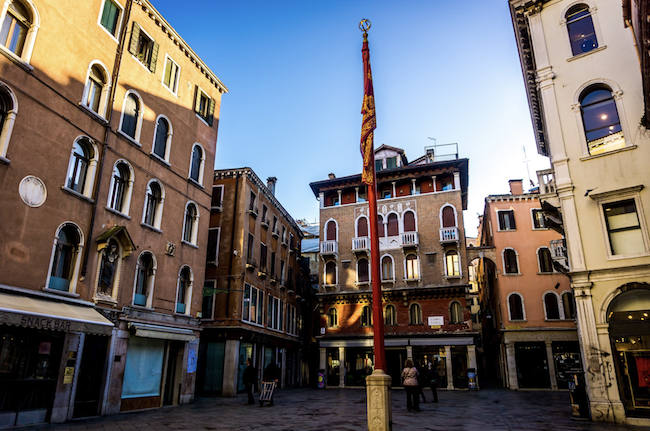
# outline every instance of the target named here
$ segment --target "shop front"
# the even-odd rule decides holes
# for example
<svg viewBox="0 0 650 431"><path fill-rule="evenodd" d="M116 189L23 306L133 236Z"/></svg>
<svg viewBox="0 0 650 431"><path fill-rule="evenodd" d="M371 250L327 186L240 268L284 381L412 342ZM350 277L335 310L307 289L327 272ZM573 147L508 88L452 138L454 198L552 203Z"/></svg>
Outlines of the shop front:
<svg viewBox="0 0 650 431"><path fill-rule="evenodd" d="M76 399L83 398L78 387L83 386L84 366L89 362L82 356L86 351L83 343L93 339L106 346L114 325L94 309L90 303L76 300L64 302L53 301L48 295L25 296L31 292L21 292L17 294L0 292L0 428L51 422L63 422L73 417L78 406ZM100 388L105 374L104 366L96 365ZM96 409L99 405L100 394L97 393ZM76 397L72 391L77 386Z"/></svg>

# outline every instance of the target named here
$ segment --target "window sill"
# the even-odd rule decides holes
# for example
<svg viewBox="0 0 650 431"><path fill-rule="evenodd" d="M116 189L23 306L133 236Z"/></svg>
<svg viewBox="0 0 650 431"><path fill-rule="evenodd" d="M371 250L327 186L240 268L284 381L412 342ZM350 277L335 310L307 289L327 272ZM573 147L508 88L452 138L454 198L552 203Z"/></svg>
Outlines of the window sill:
<svg viewBox="0 0 650 431"><path fill-rule="evenodd" d="M521 276L524 274L520 273L503 273L500 275L505 276Z"/></svg>
<svg viewBox="0 0 650 431"><path fill-rule="evenodd" d="M445 275L444 278L447 279L460 279L462 278L461 275Z"/></svg>
<svg viewBox="0 0 650 431"><path fill-rule="evenodd" d="M99 122L103 125L107 125L108 121L103 116L96 112L91 109L85 105L83 103L79 102L79 107L87 114L91 117Z"/></svg>
<svg viewBox="0 0 650 431"><path fill-rule="evenodd" d="M178 98L179 97L177 93L177 91L175 91L170 88L163 82L161 82L162 86L167 90L173 95ZM176 84L177 89L178 91L178 81Z"/></svg>
<svg viewBox="0 0 650 431"><path fill-rule="evenodd" d="M197 113L195 112L196 117L208 127L213 127L211 126L210 126L206 119Z"/></svg>
<svg viewBox="0 0 650 431"><path fill-rule="evenodd" d="M355 286L365 286L370 285L370 281L364 281L360 282L355 282Z"/></svg>
<svg viewBox="0 0 650 431"><path fill-rule="evenodd" d="M117 43L119 43L118 37L119 39L119 30L116 29L117 35L114 35L107 29L102 25L99 23L98 22L99 27L104 31ZM119 29L119 26L118 27Z"/></svg>
<svg viewBox="0 0 650 431"><path fill-rule="evenodd" d="M625 255L608 255L606 259L608 261L616 261L618 260L629 259L646 257L650 256L650 252L646 252L642 253L633 254Z"/></svg>
<svg viewBox="0 0 650 431"><path fill-rule="evenodd" d="M0 156L0 163L6 164L10 164L10 160L4 157Z"/></svg>
<svg viewBox="0 0 650 431"><path fill-rule="evenodd" d="M142 144L137 141L132 137L128 135L121 130L118 130L117 133L119 135L126 139L128 142L140 148L142 147Z"/></svg>
<svg viewBox="0 0 650 431"><path fill-rule="evenodd" d="M144 68L147 72L151 74L152 73L149 67L151 67L150 66L144 63L137 57L133 55L131 55L134 60Z"/></svg>
<svg viewBox="0 0 650 431"><path fill-rule="evenodd" d="M566 320L568 319L559 319L561 318L553 319L545 318L544 320L547 322L561 322Z"/></svg>
<svg viewBox="0 0 650 431"><path fill-rule="evenodd" d="M520 323L525 323L528 321L525 319L509 319L509 322Z"/></svg>
<svg viewBox="0 0 650 431"><path fill-rule="evenodd" d="M190 317L190 314L189 314L174 312L173 314L174 316L183 317Z"/></svg>
<svg viewBox="0 0 650 431"><path fill-rule="evenodd" d="M33 69L35 68L14 53L10 51L4 46L0 44L0 52L17 65L30 73Z"/></svg>
<svg viewBox="0 0 650 431"><path fill-rule="evenodd" d="M406 282L417 282L421 281L421 278L404 278L403 280Z"/></svg>
<svg viewBox="0 0 650 431"><path fill-rule="evenodd" d="M94 303L99 303L110 306L114 308L117 306L118 302L114 299L110 297L101 295L101 296L96 294L93 298Z"/></svg>
<svg viewBox="0 0 650 431"><path fill-rule="evenodd" d="M205 187L200 183L192 178L188 178L188 181L192 183L196 186L201 188L202 189Z"/></svg>
<svg viewBox="0 0 650 431"><path fill-rule="evenodd" d="M156 154L152 152L150 155L153 159L159 162L167 167L171 167L171 165L168 161Z"/></svg>
<svg viewBox="0 0 650 431"><path fill-rule="evenodd" d="M105 207L106 210L120 216L125 218L128 220L132 219L131 218L130 216L121 212L117 210L107 206L108 207Z"/></svg>
<svg viewBox="0 0 650 431"><path fill-rule="evenodd" d="M516 229L497 229L497 232L514 232L518 229L514 228Z"/></svg>
<svg viewBox="0 0 650 431"><path fill-rule="evenodd" d="M547 231L550 229L546 227L538 227L540 228L533 227L532 231Z"/></svg>
<svg viewBox="0 0 650 431"><path fill-rule="evenodd" d="M198 245L192 243L185 240L182 240L181 243L183 244L191 247L197 249L199 248Z"/></svg>
<svg viewBox="0 0 650 431"><path fill-rule="evenodd" d="M43 292L59 295L73 298L77 298L81 296L80 295L72 292L61 291L59 290L47 288L42 288Z"/></svg>
<svg viewBox="0 0 650 431"><path fill-rule="evenodd" d="M70 194L88 202L92 204L96 201L93 199L82 194L65 186L62 186L62 190Z"/></svg>
<svg viewBox="0 0 650 431"><path fill-rule="evenodd" d="M593 155L585 155L578 160L582 161L586 161L602 157L616 154L627 151L636 149L638 145L632 145L622 148L618 149L599 154Z"/></svg>
<svg viewBox="0 0 650 431"><path fill-rule="evenodd" d="M162 233L163 231L155 227L150 225L143 222L140 222L141 226L145 227L153 231L158 233Z"/></svg>
<svg viewBox="0 0 650 431"><path fill-rule="evenodd" d="M582 58L583 58L592 54L603 50L607 48L607 47L608 46L605 45L598 47L587 52L575 55L567 59L566 61L569 62Z"/></svg>
<svg viewBox="0 0 650 431"><path fill-rule="evenodd" d="M381 282L382 283L391 284L395 283L395 279L385 279L387 280L382 279Z"/></svg>
<svg viewBox="0 0 650 431"><path fill-rule="evenodd" d="M221 206L212 206L211 209L211 211L217 212L221 213L223 211L223 207Z"/></svg>
<svg viewBox="0 0 650 431"><path fill-rule="evenodd" d="M338 284L323 284L323 287L326 288L338 288Z"/></svg>
<svg viewBox="0 0 650 431"><path fill-rule="evenodd" d="M538 272L537 275L553 275L557 273L554 272Z"/></svg>
<svg viewBox="0 0 650 431"><path fill-rule="evenodd" d="M146 307L147 306L142 306L135 304L131 304L131 307L135 309L146 311L149 311L154 312L155 310L154 308Z"/></svg>

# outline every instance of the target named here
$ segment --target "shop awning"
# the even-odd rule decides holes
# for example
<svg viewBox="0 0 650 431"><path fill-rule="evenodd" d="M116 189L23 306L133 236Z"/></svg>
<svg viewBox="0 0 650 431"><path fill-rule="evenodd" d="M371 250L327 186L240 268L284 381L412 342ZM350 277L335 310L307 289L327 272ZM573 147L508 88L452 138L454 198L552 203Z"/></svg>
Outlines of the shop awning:
<svg viewBox="0 0 650 431"><path fill-rule="evenodd" d="M186 329L139 323L129 322L129 328L135 328L135 335L141 337L180 341L193 341L195 338L194 332L190 329Z"/></svg>
<svg viewBox="0 0 650 431"><path fill-rule="evenodd" d="M0 293L0 323L30 328L54 330L69 332L80 332L103 335L109 335L114 327L113 323L104 317L92 307L58 302L31 297Z"/></svg>

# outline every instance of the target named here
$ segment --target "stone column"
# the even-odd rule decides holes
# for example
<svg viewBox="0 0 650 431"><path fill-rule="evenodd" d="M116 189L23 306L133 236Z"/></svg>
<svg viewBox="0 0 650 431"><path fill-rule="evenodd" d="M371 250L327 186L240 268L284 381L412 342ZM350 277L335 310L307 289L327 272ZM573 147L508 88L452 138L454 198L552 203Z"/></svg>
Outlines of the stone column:
<svg viewBox="0 0 650 431"><path fill-rule="evenodd" d="M446 364L446 366L447 388L451 390L454 389L453 380L452 357L451 346L445 346Z"/></svg>
<svg viewBox="0 0 650 431"><path fill-rule="evenodd" d="M342 190L338 190L337 193L338 193L339 205L342 205Z"/></svg>
<svg viewBox="0 0 650 431"><path fill-rule="evenodd" d="M392 417L391 382L391 377L385 374L383 370L379 369L375 369L372 374L366 377L367 405L367 422L369 431L388 431L392 430Z"/></svg>
<svg viewBox="0 0 650 431"><path fill-rule="evenodd" d="M396 194L396 182L391 182L392 188L392 196L393 198L397 197Z"/></svg>
<svg viewBox="0 0 650 431"><path fill-rule="evenodd" d="M239 350L239 340L227 340L226 343L224 357L224 370L223 377L222 396L229 397L235 397L237 393L238 356Z"/></svg>
<svg viewBox="0 0 650 431"><path fill-rule="evenodd" d="M510 390L519 390L518 382L516 361L515 352L515 347L514 343L505 343L506 351L506 365L508 377L508 386Z"/></svg>
<svg viewBox="0 0 650 431"><path fill-rule="evenodd" d="M412 346L408 345L406 347L406 353L407 358L413 358L412 350ZM402 366L405 364L399 364Z"/></svg>
<svg viewBox="0 0 650 431"><path fill-rule="evenodd" d="M454 190L461 190L460 177L460 172L456 171L455 173L454 171Z"/></svg>
<svg viewBox="0 0 650 431"><path fill-rule="evenodd" d="M339 359L340 363L339 370L339 378L340 376L339 387L342 387L341 388L345 387L346 373L345 363L346 359L346 348L344 347L339 347Z"/></svg>
<svg viewBox="0 0 650 431"><path fill-rule="evenodd" d="M430 178L432 178L432 186L433 192L434 192L438 191L436 189L436 176L434 175Z"/></svg>
<svg viewBox="0 0 650 431"><path fill-rule="evenodd" d="M319 205L320 209L323 209L325 207L325 203L324 194L325 193L321 192L319 194Z"/></svg>
<svg viewBox="0 0 650 431"><path fill-rule="evenodd" d="M358 203L359 201L359 187L355 187L355 202Z"/></svg>
<svg viewBox="0 0 650 431"><path fill-rule="evenodd" d="M557 378L553 354L552 349L552 341L545 341L548 365L548 371L550 379L551 390L558 390L557 382Z"/></svg>
<svg viewBox="0 0 650 431"><path fill-rule="evenodd" d="M417 190L416 189L416 179L412 179L411 182L412 180L412 193L410 194L415 195Z"/></svg>
<svg viewBox="0 0 650 431"><path fill-rule="evenodd" d="M476 353L476 346L474 345L469 345L467 346L468 354L468 360L469 368L473 368L475 371L476 375L475 379L476 383L476 389L479 389L478 374L477 366Z"/></svg>

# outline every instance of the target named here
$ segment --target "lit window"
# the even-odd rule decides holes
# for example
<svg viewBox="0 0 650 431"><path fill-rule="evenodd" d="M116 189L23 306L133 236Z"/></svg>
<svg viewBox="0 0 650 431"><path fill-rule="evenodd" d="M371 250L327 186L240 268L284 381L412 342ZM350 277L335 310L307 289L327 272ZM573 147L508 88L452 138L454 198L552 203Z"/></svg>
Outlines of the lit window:
<svg viewBox="0 0 650 431"><path fill-rule="evenodd" d="M446 273L447 276L460 276L459 256L457 251L453 250L449 250L445 255Z"/></svg>
<svg viewBox="0 0 650 431"><path fill-rule="evenodd" d="M385 321L385 326L395 326L396 324L396 310L394 305L390 304L386 306L385 311L384 319Z"/></svg>
<svg viewBox="0 0 650 431"><path fill-rule="evenodd" d="M629 199L627 200L605 204L603 205L611 253L613 255L626 255L644 253L646 249L637 211L635 199Z"/></svg>
<svg viewBox="0 0 650 431"><path fill-rule="evenodd" d="M330 308L327 315L327 326L331 328L338 326L338 319L337 310L334 308Z"/></svg>
<svg viewBox="0 0 650 431"><path fill-rule="evenodd" d="M580 54L590 51L598 47L598 43L594 29L593 20L587 5L580 4L573 7L567 12L566 17L567 25L572 52L574 56Z"/></svg>
<svg viewBox="0 0 650 431"><path fill-rule="evenodd" d="M536 229L545 229L546 227L544 218L542 210L534 209L532 211L533 224L533 228Z"/></svg>
<svg viewBox="0 0 650 431"><path fill-rule="evenodd" d="M455 301L451 303L450 308L450 323L463 323L463 316L462 307L460 303Z"/></svg>
<svg viewBox="0 0 650 431"><path fill-rule="evenodd" d="M410 305L409 310L409 323L412 325L421 325L422 323L422 314L420 305L416 303L414 303Z"/></svg>
<svg viewBox="0 0 650 431"><path fill-rule="evenodd" d="M615 101L613 97L611 89L603 85L596 85L585 90L580 97L580 104L584 130L586 137L588 148L591 155L599 154L625 147L625 139L623 134Z"/></svg>
<svg viewBox="0 0 650 431"><path fill-rule="evenodd" d="M406 257L406 279L419 279L419 265L417 256L411 254Z"/></svg>

